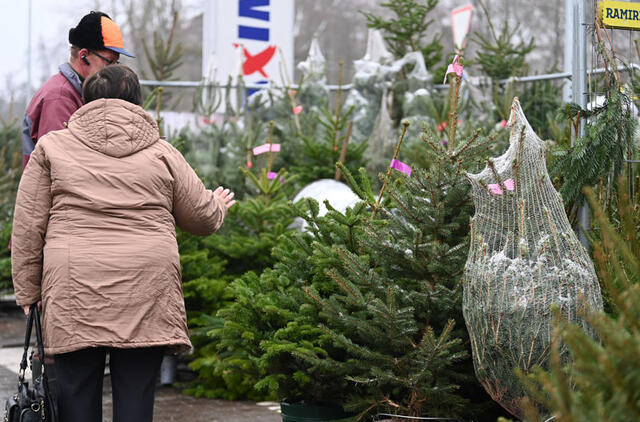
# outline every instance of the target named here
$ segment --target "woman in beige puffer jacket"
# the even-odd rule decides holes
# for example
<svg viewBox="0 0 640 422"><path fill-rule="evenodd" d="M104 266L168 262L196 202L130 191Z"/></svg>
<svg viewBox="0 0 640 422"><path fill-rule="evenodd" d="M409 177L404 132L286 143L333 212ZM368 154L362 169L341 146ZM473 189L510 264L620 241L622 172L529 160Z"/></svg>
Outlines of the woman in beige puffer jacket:
<svg viewBox="0 0 640 422"><path fill-rule="evenodd" d="M91 77L84 83L83 96L86 104L72 115L66 129L45 134L38 142L20 182L13 222L12 253L13 279L17 304L24 307L42 301L45 354L55 355L61 421L101 421L101 401L96 378L77 374L85 372L99 374L101 392L105 353L110 352L111 371L116 421L151 421L155 378L164 351L186 351L191 347L187 327L175 226L194 234L207 235L219 229L234 195L221 187L214 191L207 190L181 154L167 142L159 138L158 128L152 117L139 106L141 98L137 75L124 66L108 66ZM151 390L151 417L149 413L149 397L140 397L136 390ZM143 367L140 375L132 374L136 367ZM82 396L88 392L100 399Z"/></svg>

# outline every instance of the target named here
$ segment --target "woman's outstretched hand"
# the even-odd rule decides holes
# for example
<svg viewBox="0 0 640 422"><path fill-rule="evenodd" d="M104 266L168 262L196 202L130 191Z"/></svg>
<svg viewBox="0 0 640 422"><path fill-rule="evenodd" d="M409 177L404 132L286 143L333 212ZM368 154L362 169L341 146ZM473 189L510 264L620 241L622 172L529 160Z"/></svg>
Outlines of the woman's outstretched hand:
<svg viewBox="0 0 640 422"><path fill-rule="evenodd" d="M236 202L233 198L235 194L228 189L224 189L223 187L219 187L212 193L219 199L224 203L227 209L228 209L233 206Z"/></svg>

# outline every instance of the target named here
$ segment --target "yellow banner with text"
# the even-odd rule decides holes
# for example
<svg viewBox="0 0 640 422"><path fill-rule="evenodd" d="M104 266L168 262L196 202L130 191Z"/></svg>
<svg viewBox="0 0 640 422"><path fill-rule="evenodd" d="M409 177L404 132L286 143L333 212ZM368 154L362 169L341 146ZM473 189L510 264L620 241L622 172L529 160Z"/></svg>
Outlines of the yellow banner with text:
<svg viewBox="0 0 640 422"><path fill-rule="evenodd" d="M614 28L631 29L635 30L640 29L640 3L634 3L623 1L611 1L605 0L600 2L599 6L600 18L605 27Z"/></svg>

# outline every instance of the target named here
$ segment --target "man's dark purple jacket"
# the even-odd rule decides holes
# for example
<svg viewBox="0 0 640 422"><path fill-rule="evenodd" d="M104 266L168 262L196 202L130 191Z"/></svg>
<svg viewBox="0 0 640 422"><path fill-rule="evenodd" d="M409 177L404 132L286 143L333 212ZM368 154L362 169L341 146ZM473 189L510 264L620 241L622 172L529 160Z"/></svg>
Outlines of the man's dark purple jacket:
<svg viewBox="0 0 640 422"><path fill-rule="evenodd" d="M51 131L63 129L73 113L82 106L82 84L78 75L67 62L59 66L59 73L51 77L34 95L28 107L23 121L22 134L23 158L23 168L25 168L39 138Z"/></svg>

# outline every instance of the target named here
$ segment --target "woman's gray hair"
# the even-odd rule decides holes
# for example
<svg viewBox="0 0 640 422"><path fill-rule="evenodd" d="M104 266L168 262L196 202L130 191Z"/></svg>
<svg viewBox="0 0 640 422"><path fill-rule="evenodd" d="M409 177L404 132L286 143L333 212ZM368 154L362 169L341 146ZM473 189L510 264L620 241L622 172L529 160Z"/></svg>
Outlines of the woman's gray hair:
<svg viewBox="0 0 640 422"><path fill-rule="evenodd" d="M128 67L123 65L109 65L95 73L84 81L82 93L83 95L83 103L87 103L102 98L115 98L124 100L137 105L142 105L142 95L138 77L135 72Z"/></svg>

